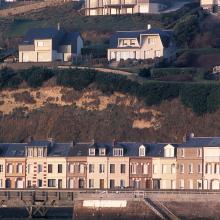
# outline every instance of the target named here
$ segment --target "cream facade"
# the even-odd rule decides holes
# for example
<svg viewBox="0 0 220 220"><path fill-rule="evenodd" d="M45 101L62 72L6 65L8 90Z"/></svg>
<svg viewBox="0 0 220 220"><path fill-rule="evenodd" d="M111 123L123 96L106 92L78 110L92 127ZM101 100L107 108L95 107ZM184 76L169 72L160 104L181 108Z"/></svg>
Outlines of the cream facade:
<svg viewBox="0 0 220 220"><path fill-rule="evenodd" d="M149 0L138 0L140 1L134 0L86 0L85 3L85 14L86 16L107 15L128 14L143 13L158 13L163 7L163 5L155 3L150 3Z"/></svg>
<svg viewBox="0 0 220 220"><path fill-rule="evenodd" d="M220 147L204 147L204 168L203 166L204 172L204 181L203 186L204 184L204 189L220 190Z"/></svg>
<svg viewBox="0 0 220 220"><path fill-rule="evenodd" d="M66 168L67 168L66 158L64 157L47 157L47 188L57 188L61 189L62 188L66 188L66 182L67 178L66 174L67 172Z"/></svg>
<svg viewBox="0 0 220 220"><path fill-rule="evenodd" d="M0 188L5 188L5 159L4 158L0 158Z"/></svg>
<svg viewBox="0 0 220 220"><path fill-rule="evenodd" d="M176 164L175 147L169 144L164 146L164 155L161 157L153 157L152 160L152 164L153 168L152 173L152 182L153 180L152 187L154 189L176 189Z"/></svg>
<svg viewBox="0 0 220 220"><path fill-rule="evenodd" d="M61 30L57 30L52 28L47 28L45 29L32 29L27 33L22 42L19 46L19 62L42 62L65 61L71 61L74 57L79 55L83 46L83 41L80 34L77 32L67 33Z"/></svg>
<svg viewBox="0 0 220 220"><path fill-rule="evenodd" d="M145 31L138 31L134 32L130 31L125 32L121 31L122 32L115 32L117 33L111 37L110 42L110 46L107 56L109 61L114 60L118 61L122 60L133 59L143 59L141 60L149 59L153 59L162 57L165 59L175 59L175 46L173 41L171 32L168 32L160 30L152 29L149 26L149 29Z"/></svg>
<svg viewBox="0 0 220 220"><path fill-rule="evenodd" d="M220 0L200 0L201 7L205 10L207 10L211 12L216 13L220 12Z"/></svg>

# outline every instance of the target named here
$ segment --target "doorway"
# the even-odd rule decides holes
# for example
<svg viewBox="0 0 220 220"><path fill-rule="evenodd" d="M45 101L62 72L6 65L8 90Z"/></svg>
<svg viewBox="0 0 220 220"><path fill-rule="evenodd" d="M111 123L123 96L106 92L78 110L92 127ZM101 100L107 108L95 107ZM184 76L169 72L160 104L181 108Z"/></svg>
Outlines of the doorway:
<svg viewBox="0 0 220 220"><path fill-rule="evenodd" d="M104 189L104 179L100 179L100 189Z"/></svg>
<svg viewBox="0 0 220 220"><path fill-rule="evenodd" d="M62 179L58 179L58 188L61 189L62 187Z"/></svg>

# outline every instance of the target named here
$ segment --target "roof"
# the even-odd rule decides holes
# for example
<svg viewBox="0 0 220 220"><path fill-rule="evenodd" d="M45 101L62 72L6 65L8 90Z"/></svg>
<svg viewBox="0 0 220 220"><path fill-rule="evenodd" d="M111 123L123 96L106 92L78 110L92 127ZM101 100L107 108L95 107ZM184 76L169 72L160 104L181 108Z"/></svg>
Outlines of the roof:
<svg viewBox="0 0 220 220"><path fill-rule="evenodd" d="M60 31L54 28L50 27L48 28L33 28L28 31L25 36L23 40L23 43L32 44L35 39L53 39L57 36Z"/></svg>
<svg viewBox="0 0 220 220"><path fill-rule="evenodd" d="M154 28L152 28L148 30L129 31L119 31L112 35L110 39L110 48L117 48L118 44L118 39L121 38L133 38L137 39L140 44L140 37L142 34L145 35L150 35L155 34L160 36L161 38L162 43L164 47L168 47L170 42L173 37L173 31L169 30L165 30Z"/></svg>
<svg viewBox="0 0 220 220"><path fill-rule="evenodd" d="M27 147L49 147L51 143L50 141L46 140L33 140L35 141L31 141L31 142L27 144Z"/></svg>
<svg viewBox="0 0 220 220"><path fill-rule="evenodd" d="M1 152L1 156L6 157L24 157L25 155L25 149L26 143L2 143L4 144L0 144L0 149L2 150Z"/></svg>
<svg viewBox="0 0 220 220"><path fill-rule="evenodd" d="M187 141L179 145L180 149L182 147L190 147L188 148L193 147L220 147L220 137L190 137Z"/></svg>
<svg viewBox="0 0 220 220"><path fill-rule="evenodd" d="M59 46L64 45L71 45L74 52L76 52L77 48L77 40L78 36L81 36L79 32L66 32L63 30L58 30L52 27L48 27L50 28L35 28L31 29L28 31L23 39L23 44L32 45L33 45L35 39L52 39L52 43L53 49L58 49Z"/></svg>
<svg viewBox="0 0 220 220"><path fill-rule="evenodd" d="M169 143L161 143L153 144L138 142L117 142L113 147L112 143L108 142L106 143L97 143L93 144L89 143L77 143L72 146L68 154L68 156L88 156L89 147L90 148L94 148L98 151L101 148L106 148L106 155L109 156L113 156L113 148L123 148L124 150L124 156L139 156L139 147L143 144L146 148L146 156L153 157L163 157L164 155L164 147ZM175 144L171 144L175 146L177 145Z"/></svg>

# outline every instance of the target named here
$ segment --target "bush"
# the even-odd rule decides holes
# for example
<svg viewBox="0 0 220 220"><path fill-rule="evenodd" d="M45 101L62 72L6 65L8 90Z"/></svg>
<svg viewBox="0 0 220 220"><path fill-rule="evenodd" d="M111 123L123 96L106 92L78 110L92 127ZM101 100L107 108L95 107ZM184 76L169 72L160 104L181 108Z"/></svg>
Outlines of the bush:
<svg viewBox="0 0 220 220"><path fill-rule="evenodd" d="M33 87L38 87L42 86L43 82L44 82L54 76L55 72L56 71L47 68L41 67L33 67L31 68L26 70L22 70L20 73L21 78L27 82L28 86Z"/></svg>
<svg viewBox="0 0 220 220"><path fill-rule="evenodd" d="M150 68L142 68L144 69L140 69L138 74L140 77L149 78L151 77L151 73Z"/></svg>

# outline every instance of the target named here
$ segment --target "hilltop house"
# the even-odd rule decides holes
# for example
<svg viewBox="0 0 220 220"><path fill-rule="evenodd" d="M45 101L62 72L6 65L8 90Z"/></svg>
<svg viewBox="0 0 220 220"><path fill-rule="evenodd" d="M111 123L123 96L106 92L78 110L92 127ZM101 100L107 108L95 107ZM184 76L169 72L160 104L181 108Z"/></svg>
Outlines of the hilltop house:
<svg viewBox="0 0 220 220"><path fill-rule="evenodd" d="M175 44L173 35L173 31L157 29L151 28L149 24L147 30L133 31L119 31L114 34L110 39L110 47L108 50L108 59L109 61L113 60L120 61L121 59L125 60L130 59L153 59L161 57L168 60L175 58L176 52Z"/></svg>
<svg viewBox="0 0 220 220"><path fill-rule="evenodd" d="M201 0L200 5L201 3L201 7L205 10L207 10L211 12L216 13L220 12L220 0Z"/></svg>
<svg viewBox="0 0 220 220"><path fill-rule="evenodd" d="M83 46L83 40L79 32L66 32L62 30L53 28L35 28L28 31L19 47L19 62L42 62L65 61L70 61L77 55L81 54L81 50Z"/></svg>
<svg viewBox="0 0 220 220"><path fill-rule="evenodd" d="M158 13L164 6L161 4L155 3L151 3L150 0L104 0L106 1L100 0L86 0L85 3L85 15L87 16L102 15L108 15L125 14L146 13Z"/></svg>

